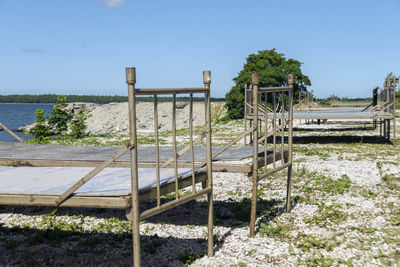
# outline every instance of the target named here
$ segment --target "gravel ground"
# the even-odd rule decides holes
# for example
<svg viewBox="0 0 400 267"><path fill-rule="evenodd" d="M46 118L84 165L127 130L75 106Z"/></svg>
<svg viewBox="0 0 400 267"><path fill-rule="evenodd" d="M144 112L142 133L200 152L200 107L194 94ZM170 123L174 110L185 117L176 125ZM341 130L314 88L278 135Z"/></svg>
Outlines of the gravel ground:
<svg viewBox="0 0 400 267"><path fill-rule="evenodd" d="M249 237L249 216L251 183L241 174L214 173L214 182L215 254L213 258L206 257L207 245L207 204L204 197L141 222L142 265L147 266L329 266L400 266L400 147L395 147L376 136L378 132L372 129L370 124L363 122L343 123L329 121L325 124L296 124L294 151L294 162L292 198L292 211L285 214L283 207L285 199L286 173L282 172L260 182L257 222L257 232L254 238ZM132 245L130 224L125 218L124 211L116 210L2 206L0 210L0 265L77 265L100 266L130 265L132 261ZM225 131L230 124L219 126ZM232 131L240 131L240 123Z"/></svg>

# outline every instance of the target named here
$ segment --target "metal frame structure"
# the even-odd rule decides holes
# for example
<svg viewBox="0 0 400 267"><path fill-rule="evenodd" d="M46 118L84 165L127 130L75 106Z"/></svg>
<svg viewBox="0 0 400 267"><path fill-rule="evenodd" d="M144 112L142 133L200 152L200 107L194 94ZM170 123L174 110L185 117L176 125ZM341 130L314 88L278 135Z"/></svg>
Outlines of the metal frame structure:
<svg viewBox="0 0 400 267"><path fill-rule="evenodd" d="M396 138L395 103L395 99L396 91L399 87L399 78L394 76L388 76L384 84L379 93L379 95L375 89L373 91L373 102L363 108L358 104L359 107L352 107L353 104L348 105L344 104L339 107L311 107L305 108L302 106L293 112L293 119L301 121L303 119L307 121L316 119L319 125L321 120L326 122L327 120L332 119L348 120L359 119L367 120L372 119L374 127L379 123L380 127L380 135L389 141L394 145L396 144ZM245 129L247 129L249 123L251 128L255 121L252 115L253 111L251 93L254 90L245 86L245 106L244 110L245 116ZM264 112L264 106L259 105L258 112ZM250 135L250 142L252 142L252 138ZM257 101L261 101L259 97ZM247 143L245 138L245 144Z"/></svg>
<svg viewBox="0 0 400 267"><path fill-rule="evenodd" d="M378 99L377 104L372 110L379 114L388 114L390 115L382 118L378 115L376 119L379 119L380 131L380 135L389 140L396 146L396 123L395 112L396 90L400 87L399 82L399 78L392 75L387 77L385 82L378 95ZM391 121L393 126L393 132L391 138Z"/></svg>
<svg viewBox="0 0 400 267"><path fill-rule="evenodd" d="M207 195L208 207L208 255L213 256L213 193L212 170L211 123L210 93L211 75L210 71L203 71L203 79L204 87L192 88L146 89L135 89L136 77L135 68L126 68L126 79L128 86L128 90L130 137L129 144L121 148L113 155L103 162L92 163L76 161L65 162L56 160L14 160L0 159L1 166L47 166L51 167L58 166L80 167L87 165L96 167L60 195L26 194L14 194L0 193L0 205L62 206L79 207L114 208L127 209L127 217L132 221L133 249L133 266L140 266L140 242L139 221L146 218L187 202L203 195ZM136 104L138 95L150 95L154 97L155 149L156 147L155 163L147 167L156 168L156 186L139 193L138 184L138 168L143 166L138 165L138 150L136 120ZM131 168L131 194L110 196L100 195L82 195L74 193L79 188L107 167L116 167L116 160L128 151L130 155L130 162L124 162L124 166ZM162 164L159 159L158 124L157 95L173 95L173 119L172 132L174 153L170 159ZM176 137L176 95L189 94L190 98L189 130L190 144L181 150L177 152ZM205 94L205 134L201 134L201 138L193 139L193 107L193 94ZM191 154L191 159L189 163L191 167L191 173L178 177L178 157L190 148ZM206 139L206 160L195 167L193 146L205 137ZM172 167L174 168L174 180L167 183L160 183L160 168ZM144 211L139 211L139 201L156 199L156 206ZM170 192L175 192L175 199L165 203L161 203L161 197ZM192 190L183 196L179 196L179 189L190 186ZM202 189L196 190L196 184L202 182Z"/></svg>
<svg viewBox="0 0 400 267"><path fill-rule="evenodd" d="M127 76L130 122L130 143L104 161L91 159L87 160L66 158L47 159L8 157L0 157L0 166L67 167L77 166L82 167L95 167L92 171L61 196L13 195L0 193L0 204L87 207L114 208L128 209L127 216L132 221L133 233L134 266L140 265L139 220L181 204L206 193L208 200L208 243L208 256L213 255L212 220L213 209L212 200L212 171L239 173L246 173L252 183L252 198L250 228L250 235L254 236L255 230L258 182L262 179L266 179L276 172L288 168L285 211L290 211L292 164L293 76L289 74L288 85L284 87L258 88L258 75L254 73L252 82L253 94L251 104L252 110L256 110L249 115L257 122L222 147L216 148L212 153L211 140L210 97L210 72L203 72L203 88L157 89L135 89L136 77L134 68L127 68ZM123 195L111 197L82 195L72 193L78 188L102 170L105 166L131 168L132 195ZM151 162L138 159L138 152L136 130L136 97L142 95L154 95L154 101L155 161ZM159 159L157 95L168 94L173 96L173 123L172 132L174 153L171 158L161 163ZM176 144L176 98L177 94L190 94L189 128L190 143L184 147L178 150ZM157 172L164 167L175 168L175 180L166 184L159 184L159 175L157 175L157 185L143 192L138 192L138 177L137 168L156 168ZM192 111L193 93L205 93L206 116L205 131L197 138L193 139ZM222 156L237 143L250 134L253 140L259 140L252 143L252 153L244 160L227 160ZM193 146L201 141L206 136L206 160L195 162ZM149 210L139 213L139 201L146 201L156 199L157 206ZM161 206L160 196L170 192L176 192L176 199ZM176 169L181 168L192 168L192 173L177 179ZM177 191L185 187L192 187L191 194L180 197ZM179 160L185 152L190 152L190 161ZM117 159L126 152L130 152L130 160ZM195 183L202 182L202 190L196 190ZM22 151L18 146L32 146L31 144L15 145L17 150ZM91 147L89 152L96 153L97 149ZM258 112L259 107L264 107L264 112ZM13 145L8 145L8 149L13 149Z"/></svg>
<svg viewBox="0 0 400 267"><path fill-rule="evenodd" d="M283 87L259 87L259 77L257 73L252 73L252 84L251 88L245 88L245 133L247 130L247 119L250 123L250 143L253 147L253 172L251 173L252 189L252 199L250 225L250 236L255 236L255 230L257 198L258 184L260 180L266 179L276 172L283 170L287 168L288 173L287 178L286 211L290 211L292 175L293 115L293 88L294 78L292 74L288 74L288 85ZM264 156L260 159L258 157L260 147ZM272 159L268 161L268 155L272 155ZM278 160L277 155L281 155Z"/></svg>

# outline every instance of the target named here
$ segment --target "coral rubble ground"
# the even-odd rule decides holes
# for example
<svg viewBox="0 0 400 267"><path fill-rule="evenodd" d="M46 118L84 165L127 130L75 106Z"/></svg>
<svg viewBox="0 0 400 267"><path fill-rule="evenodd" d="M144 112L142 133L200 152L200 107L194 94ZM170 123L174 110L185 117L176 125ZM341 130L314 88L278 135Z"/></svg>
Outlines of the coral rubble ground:
<svg viewBox="0 0 400 267"><path fill-rule="evenodd" d="M294 163L292 199L292 210L288 214L284 212L286 173L280 172L260 182L257 215L257 232L254 238L249 237L249 202L251 185L247 177L241 174L214 173L214 226L215 256L210 258L206 256L207 246L207 205L205 197L142 221L140 225L142 264L146 266L182 266L186 265L201 266L290 266L305 265L328 266L334 265L351 266L399 266L400 259L400 146L395 147L378 136L378 130L372 128L370 122L354 122L350 124L329 121L322 125L297 123L294 133ZM125 219L124 211L116 210L2 206L0 210L0 265L100 265L104 266L129 265L132 261L132 244L130 223ZM230 137L228 131L234 136L242 130L242 121L214 124L215 143L222 143ZM97 143L107 143L111 139L107 138ZM148 141L139 138L144 144Z"/></svg>

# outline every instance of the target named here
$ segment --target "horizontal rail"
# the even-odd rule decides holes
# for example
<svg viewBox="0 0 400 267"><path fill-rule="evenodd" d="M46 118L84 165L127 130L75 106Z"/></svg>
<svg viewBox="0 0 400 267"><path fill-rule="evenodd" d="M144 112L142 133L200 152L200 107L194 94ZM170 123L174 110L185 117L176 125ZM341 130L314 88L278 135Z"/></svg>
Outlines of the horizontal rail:
<svg viewBox="0 0 400 267"><path fill-rule="evenodd" d="M131 202L130 197L126 196L122 197L114 196L115 197L99 196L73 196L67 199L63 202L57 206L56 202L59 198L59 195L47 195L25 194L6 194L2 193L0 196L0 205L16 205L39 206L50 206L73 207L98 208L112 208L125 209L131 206Z"/></svg>
<svg viewBox="0 0 400 267"><path fill-rule="evenodd" d="M49 160L37 159L22 159L16 158L14 159L0 159L0 166L19 167L23 166L32 167L96 167L102 164L104 161L96 160L55 160L47 159ZM251 166L248 162L244 162L214 161L212 165L214 172L248 173L251 172ZM111 163L106 167L110 168L130 168L130 161L116 161ZM156 162L138 162L138 168L156 168ZM191 162L182 162L178 161L178 168L191 168ZM202 166L202 162L195 162L195 168L199 168ZM173 168L174 164L172 163L164 167L169 168Z"/></svg>
<svg viewBox="0 0 400 267"><path fill-rule="evenodd" d="M135 94L138 95L153 95L172 94L181 94L200 93L209 93L211 89L203 87L198 87L200 88L159 88L161 89L153 88L139 89L135 89Z"/></svg>
<svg viewBox="0 0 400 267"><path fill-rule="evenodd" d="M191 195L184 196L178 199L174 200L162 205L145 211L141 213L139 219L142 220L159 213L164 211L182 204L192 200L202 195L212 192L212 187L210 187L201 190L195 193L189 194Z"/></svg>
<svg viewBox="0 0 400 267"><path fill-rule="evenodd" d="M258 181L274 173L284 169L292 165L292 162L287 162L289 163L286 163L275 168L263 174L262 174L258 177Z"/></svg>
<svg viewBox="0 0 400 267"><path fill-rule="evenodd" d="M291 86L285 86L283 87L262 87L258 88L259 93L266 92L279 92L288 91L294 88Z"/></svg>

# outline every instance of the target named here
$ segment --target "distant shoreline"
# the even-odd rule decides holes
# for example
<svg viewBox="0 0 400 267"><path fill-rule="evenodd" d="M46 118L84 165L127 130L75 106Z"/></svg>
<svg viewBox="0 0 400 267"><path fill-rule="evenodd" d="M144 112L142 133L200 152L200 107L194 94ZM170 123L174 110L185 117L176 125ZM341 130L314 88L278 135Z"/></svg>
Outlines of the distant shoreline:
<svg viewBox="0 0 400 267"><path fill-rule="evenodd" d="M29 105L33 104L42 105L55 105L55 103L0 103L1 104L8 104L6 105L13 104L25 104Z"/></svg>

